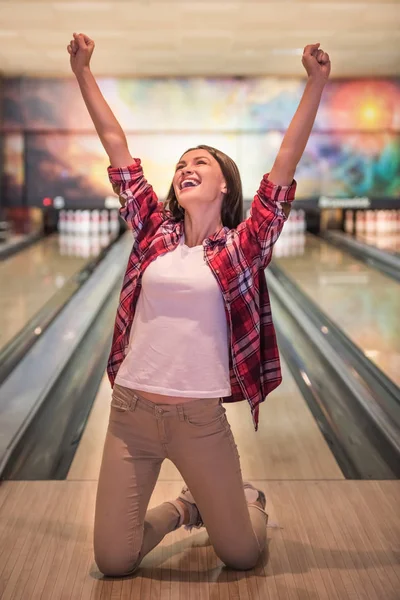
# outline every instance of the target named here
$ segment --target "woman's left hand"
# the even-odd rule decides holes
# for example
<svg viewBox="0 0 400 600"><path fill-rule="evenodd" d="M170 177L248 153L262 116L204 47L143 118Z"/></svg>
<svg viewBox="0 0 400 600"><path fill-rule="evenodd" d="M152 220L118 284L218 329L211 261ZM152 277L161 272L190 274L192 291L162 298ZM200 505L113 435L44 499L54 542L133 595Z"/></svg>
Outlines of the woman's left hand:
<svg viewBox="0 0 400 600"><path fill-rule="evenodd" d="M329 78L331 67L330 59L328 54L319 48L320 43L308 45L304 48L302 59L302 63L309 77L310 78L320 80L326 82Z"/></svg>

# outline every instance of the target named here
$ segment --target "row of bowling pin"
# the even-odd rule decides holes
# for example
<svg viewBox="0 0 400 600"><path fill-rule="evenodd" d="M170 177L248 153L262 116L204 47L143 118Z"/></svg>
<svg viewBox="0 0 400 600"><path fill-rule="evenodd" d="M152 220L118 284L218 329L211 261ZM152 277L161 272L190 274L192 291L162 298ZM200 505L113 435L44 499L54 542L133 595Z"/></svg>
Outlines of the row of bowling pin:
<svg viewBox="0 0 400 600"><path fill-rule="evenodd" d="M119 222L119 214L118 210L104 210L61 210L59 214L58 229L59 233L95 233L118 232L120 227Z"/></svg>
<svg viewBox="0 0 400 600"><path fill-rule="evenodd" d="M284 234L285 228L284 228L274 247L273 254L274 258L277 258L289 256L298 256L304 254L305 245L305 241L306 237L304 232L298 232L294 233Z"/></svg>
<svg viewBox="0 0 400 600"><path fill-rule="evenodd" d="M400 232L400 210L363 210L354 211L348 210L345 214L345 231L348 233L393 233Z"/></svg>
<svg viewBox="0 0 400 600"><path fill-rule="evenodd" d="M117 234L112 232L92 233L76 235L75 233L60 232L58 237L59 241L59 251L61 256L70 256L86 258L97 256L103 248L107 247L115 237Z"/></svg>

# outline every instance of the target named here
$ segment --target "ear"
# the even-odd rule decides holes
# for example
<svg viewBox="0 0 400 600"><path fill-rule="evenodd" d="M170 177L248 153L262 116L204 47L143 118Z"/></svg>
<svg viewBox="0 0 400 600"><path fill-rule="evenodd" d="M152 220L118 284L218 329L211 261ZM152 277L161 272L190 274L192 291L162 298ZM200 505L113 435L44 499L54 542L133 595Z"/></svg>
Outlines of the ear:
<svg viewBox="0 0 400 600"><path fill-rule="evenodd" d="M224 181L221 188L221 192L225 194L229 193L228 192L227 185L225 181Z"/></svg>

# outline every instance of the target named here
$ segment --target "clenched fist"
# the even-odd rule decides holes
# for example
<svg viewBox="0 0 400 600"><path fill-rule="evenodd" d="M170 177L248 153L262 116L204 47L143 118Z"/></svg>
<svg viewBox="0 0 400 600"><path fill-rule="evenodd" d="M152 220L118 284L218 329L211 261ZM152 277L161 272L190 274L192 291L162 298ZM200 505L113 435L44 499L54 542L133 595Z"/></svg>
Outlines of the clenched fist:
<svg viewBox="0 0 400 600"><path fill-rule="evenodd" d="M315 79L328 80L330 74L331 66L329 55L321 49L319 49L320 43L308 45L304 48L302 59L302 63L309 77Z"/></svg>
<svg viewBox="0 0 400 600"><path fill-rule="evenodd" d="M72 70L75 74L80 73L84 68L89 66L91 57L95 47L95 43L87 35L80 33L79 35L74 32L73 38L67 48L70 55L70 62Z"/></svg>

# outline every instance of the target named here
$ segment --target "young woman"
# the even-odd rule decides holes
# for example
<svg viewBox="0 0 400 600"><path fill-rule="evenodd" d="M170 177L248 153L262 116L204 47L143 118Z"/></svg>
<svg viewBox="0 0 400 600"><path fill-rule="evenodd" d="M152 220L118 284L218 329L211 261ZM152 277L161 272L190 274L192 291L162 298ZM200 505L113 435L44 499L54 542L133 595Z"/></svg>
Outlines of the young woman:
<svg viewBox="0 0 400 600"><path fill-rule="evenodd" d="M145 556L169 533L184 524L188 530L205 526L217 556L229 567L242 570L255 567L266 545L266 500L263 491L242 480L239 454L222 403L248 400L257 432L259 405L282 379L264 271L271 258L273 246L288 216L295 193L294 172L307 143L330 70L329 56L316 44L305 47L302 61L308 76L302 100L287 131L271 172L263 177L248 219L242 222L243 201L240 176L236 164L222 152L205 145L187 150L179 159L166 202L161 204L143 175L140 160L131 157L123 131L103 97L89 68L94 42L84 34L74 34L68 48L72 68L95 127L110 160L109 179L122 204L120 213L134 231L134 241L122 288L107 371L113 388L110 417L97 491L94 537L95 560L102 573L113 577L133 573ZM169 458L178 468L186 484L178 498L147 510L164 458Z"/></svg>

